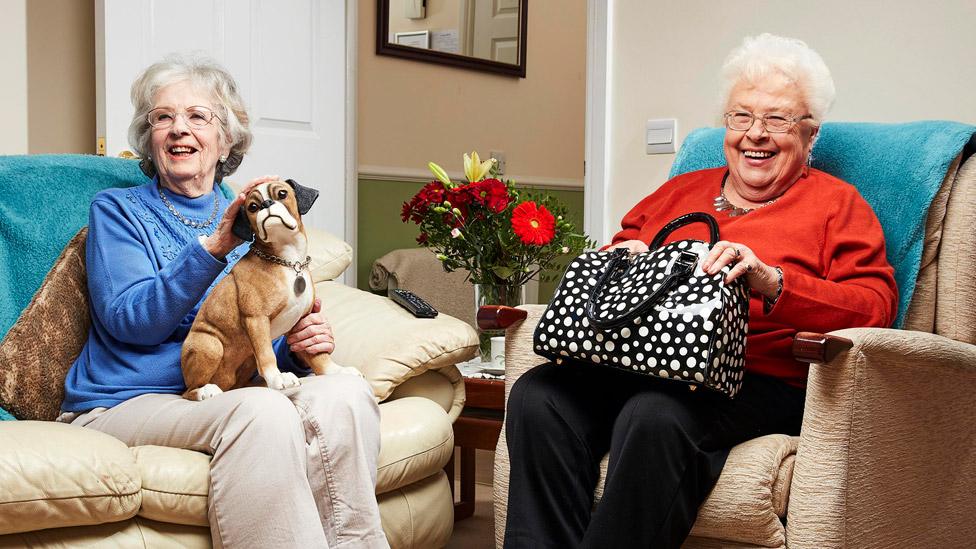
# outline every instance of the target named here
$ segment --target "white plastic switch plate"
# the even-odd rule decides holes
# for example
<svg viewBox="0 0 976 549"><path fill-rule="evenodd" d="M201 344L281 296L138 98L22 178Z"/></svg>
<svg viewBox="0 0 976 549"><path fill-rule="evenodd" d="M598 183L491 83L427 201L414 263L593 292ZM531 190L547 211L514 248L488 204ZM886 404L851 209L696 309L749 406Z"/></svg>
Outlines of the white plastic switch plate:
<svg viewBox="0 0 976 549"><path fill-rule="evenodd" d="M426 0L407 0L404 3L404 16L409 19L424 19L426 16Z"/></svg>
<svg viewBox="0 0 976 549"><path fill-rule="evenodd" d="M502 151L489 151L489 158L495 158L497 161L497 171L498 175L502 175L505 173L506 167L505 153Z"/></svg>
<svg viewBox="0 0 976 549"><path fill-rule="evenodd" d="M677 119L660 119L652 120L648 119L646 123L645 135L646 151L647 154L667 154L675 152L675 144L677 133Z"/></svg>

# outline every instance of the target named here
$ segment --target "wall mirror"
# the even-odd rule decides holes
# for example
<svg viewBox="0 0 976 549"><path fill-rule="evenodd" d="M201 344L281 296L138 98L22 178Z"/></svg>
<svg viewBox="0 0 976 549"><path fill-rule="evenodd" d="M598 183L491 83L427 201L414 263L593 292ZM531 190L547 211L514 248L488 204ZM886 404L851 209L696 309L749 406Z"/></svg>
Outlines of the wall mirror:
<svg viewBox="0 0 976 549"><path fill-rule="evenodd" d="M526 76L526 30L527 0L377 0L377 54L393 56L521 77Z"/></svg>

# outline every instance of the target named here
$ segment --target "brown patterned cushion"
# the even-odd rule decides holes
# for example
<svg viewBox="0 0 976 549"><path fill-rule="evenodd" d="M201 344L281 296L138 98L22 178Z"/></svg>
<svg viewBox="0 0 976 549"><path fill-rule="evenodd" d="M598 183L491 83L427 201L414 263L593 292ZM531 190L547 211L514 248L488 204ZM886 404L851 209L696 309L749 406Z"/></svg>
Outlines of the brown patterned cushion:
<svg viewBox="0 0 976 549"><path fill-rule="evenodd" d="M64 382L67 372L86 342L90 326L90 319L85 261L86 228L82 228L69 242L28 305L0 344L0 405L19 419L52 420L57 417L64 394Z"/></svg>

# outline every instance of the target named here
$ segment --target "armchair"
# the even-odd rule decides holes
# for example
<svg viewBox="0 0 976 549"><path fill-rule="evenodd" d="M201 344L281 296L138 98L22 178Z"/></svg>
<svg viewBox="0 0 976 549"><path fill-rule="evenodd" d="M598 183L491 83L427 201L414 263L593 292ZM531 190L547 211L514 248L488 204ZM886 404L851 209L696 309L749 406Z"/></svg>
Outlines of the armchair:
<svg viewBox="0 0 976 549"><path fill-rule="evenodd" d="M53 422L62 399L64 375L86 340L89 320L84 257L85 228L69 241L26 308L0 344L0 405L24 421L0 421L0 547L49 547L103 545L162 547L209 547L211 542L207 519L210 456L189 450L148 446L129 448L111 436L89 429ZM464 403L464 385L454 364L470 359L477 353L478 339L470 325L443 314L436 319L416 319L388 299L345 286L335 280L351 262L352 250L346 243L321 231L309 229L312 276L337 340L336 361L362 370L380 403L382 441L376 490L384 529L392 548L445 546L453 530L453 500L443 468L454 451L452 425ZM88 180L109 180L104 186L128 186L144 181L134 161L68 155L52 157L0 157L0 188L10 191L35 184L47 175L66 176L80 190ZM51 222L72 217L65 210L88 210L88 200L80 193L62 195L59 208L50 208ZM36 212L30 223L46 213Z"/></svg>
<svg viewBox="0 0 976 549"><path fill-rule="evenodd" d="M769 435L734 446L719 481L699 511L698 519L684 547L710 548L945 547L971 546L976 536L976 380L976 279L970 272L976 256L972 242L976 220L976 161L963 154L950 163L924 219L924 229L911 237L922 246L918 275L902 329L849 329L827 334L801 334L794 343L794 355L810 364L804 419L800 436ZM532 350L532 333L545 307L532 304L515 309L481 310L479 324L506 328L506 403L511 385L527 370L545 361ZM503 430L496 449L494 484L496 543L500 548L505 528L509 470L506 436ZM598 506L608 459L604 458L594 504ZM905 177L891 182L907 186L914 183L906 170ZM697 152L681 149L676 164Z"/></svg>

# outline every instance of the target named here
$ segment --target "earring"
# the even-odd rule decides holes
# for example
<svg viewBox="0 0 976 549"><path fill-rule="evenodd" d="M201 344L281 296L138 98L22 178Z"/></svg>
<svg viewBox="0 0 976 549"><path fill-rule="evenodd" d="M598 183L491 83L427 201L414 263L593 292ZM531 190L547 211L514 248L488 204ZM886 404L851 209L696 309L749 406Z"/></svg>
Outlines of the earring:
<svg viewBox="0 0 976 549"><path fill-rule="evenodd" d="M219 157L219 162L222 163L226 163L228 158L229 157L225 154Z"/></svg>

